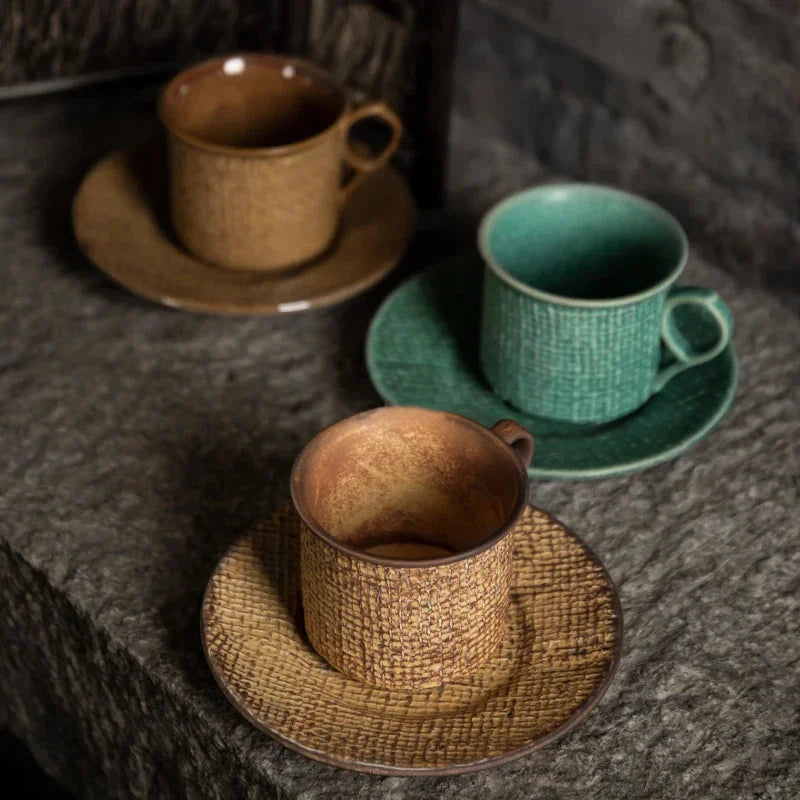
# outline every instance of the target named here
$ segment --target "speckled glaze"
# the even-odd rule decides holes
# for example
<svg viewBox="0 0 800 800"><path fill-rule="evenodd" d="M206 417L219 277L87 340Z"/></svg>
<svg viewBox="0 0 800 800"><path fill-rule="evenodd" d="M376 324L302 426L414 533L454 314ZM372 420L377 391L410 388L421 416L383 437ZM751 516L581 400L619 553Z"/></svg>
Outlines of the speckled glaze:
<svg viewBox="0 0 800 800"><path fill-rule="evenodd" d="M378 408L341 421L318 434L299 455L292 472L291 491L300 519L301 586L306 632L317 653L342 672L374 687L415 688L436 685L469 674L495 652L505 634L508 614L513 527L524 510L528 495L527 469L533 452L533 437L510 419L498 422L491 430L457 415L411 407Z"/></svg>
<svg viewBox="0 0 800 800"><path fill-rule="evenodd" d="M732 314L716 292L698 287L672 287L686 264L689 244L681 227L666 211L646 200L616 189L588 184L566 184L524 190L500 203L483 218L478 241L486 266L484 286L480 356L483 373L498 395L521 411L557 420L581 423L607 422L636 410L678 373L713 359L727 347L733 328ZM686 329L699 336L699 341L687 338Z"/></svg>
<svg viewBox="0 0 800 800"><path fill-rule="evenodd" d="M339 223L341 207L358 177L341 186L342 162L361 175L383 168L399 144L403 124L386 104L377 100L355 109L348 108L344 91L331 77L314 65L294 58L265 54L245 54L209 60L179 73L165 88L159 103L160 116L169 134L170 207L174 230L185 247L204 261L234 269L271 271L301 264L322 253L331 244ZM349 129L358 121L373 116L382 118L393 134L383 150L371 158L354 152L348 142Z"/></svg>

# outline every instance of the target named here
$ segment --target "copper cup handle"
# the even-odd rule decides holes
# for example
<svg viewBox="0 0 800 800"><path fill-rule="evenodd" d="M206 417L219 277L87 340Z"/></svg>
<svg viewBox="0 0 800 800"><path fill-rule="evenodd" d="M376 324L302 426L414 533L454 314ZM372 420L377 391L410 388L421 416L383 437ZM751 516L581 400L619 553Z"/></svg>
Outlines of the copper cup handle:
<svg viewBox="0 0 800 800"><path fill-rule="evenodd" d="M511 419L502 419L492 427L492 431L507 443L515 452L527 471L531 463L535 448L533 435L519 424Z"/></svg>
<svg viewBox="0 0 800 800"><path fill-rule="evenodd" d="M386 165L399 146L403 133L403 124L395 112L384 101L370 101L347 112L343 119L345 141L344 148L344 159L354 172L340 189L340 197L343 202L347 197L366 175L380 169ZM391 128L391 139L379 153L369 156L363 156L354 151L350 144L349 137L350 130L357 122L370 117L379 117Z"/></svg>

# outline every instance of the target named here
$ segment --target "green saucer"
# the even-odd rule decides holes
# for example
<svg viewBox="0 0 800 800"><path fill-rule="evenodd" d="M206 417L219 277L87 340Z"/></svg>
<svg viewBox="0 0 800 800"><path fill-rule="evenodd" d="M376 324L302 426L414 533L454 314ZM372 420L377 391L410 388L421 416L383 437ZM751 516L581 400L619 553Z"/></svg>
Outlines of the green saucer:
<svg viewBox="0 0 800 800"><path fill-rule="evenodd" d="M506 417L514 419L535 434L536 451L529 475L541 479L595 479L644 469L676 457L708 434L726 413L734 398L738 376L738 365L732 345L716 358L677 376L641 408L626 417L600 425L559 422L526 414L505 403L491 391L478 365L482 264L477 256L468 256L444 263L408 280L387 298L372 321L367 342L367 363L370 376L379 394L389 404L413 405L459 413L489 426Z"/></svg>

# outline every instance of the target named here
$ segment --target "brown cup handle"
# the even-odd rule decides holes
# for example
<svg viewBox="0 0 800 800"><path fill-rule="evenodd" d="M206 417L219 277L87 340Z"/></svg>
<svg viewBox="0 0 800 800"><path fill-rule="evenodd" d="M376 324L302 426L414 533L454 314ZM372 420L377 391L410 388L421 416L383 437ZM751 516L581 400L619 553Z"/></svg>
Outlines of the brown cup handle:
<svg viewBox="0 0 800 800"><path fill-rule="evenodd" d="M346 112L343 120L345 140L344 153L344 160L353 169L354 173L341 188L340 197L343 202L351 192L366 174L377 171L386 165L399 146L403 133L403 124L394 111L384 101L370 101ZM362 156L355 152L350 145L349 134L353 125L362 120L373 116L381 118L388 124L392 132L391 138L387 145L379 153L369 156Z"/></svg>
<svg viewBox="0 0 800 800"><path fill-rule="evenodd" d="M526 429L516 422L510 419L502 419L492 427L492 431L505 441L517 454L526 469L530 466L534 452L534 438Z"/></svg>

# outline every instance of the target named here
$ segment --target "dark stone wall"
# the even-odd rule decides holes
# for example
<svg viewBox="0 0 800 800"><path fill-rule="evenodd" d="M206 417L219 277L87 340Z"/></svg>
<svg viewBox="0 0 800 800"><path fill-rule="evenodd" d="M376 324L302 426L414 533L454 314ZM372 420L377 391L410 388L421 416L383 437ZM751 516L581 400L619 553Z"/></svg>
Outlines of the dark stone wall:
<svg viewBox="0 0 800 800"><path fill-rule="evenodd" d="M439 204L443 198L443 175L446 156L450 103L450 72L452 68L458 0L311 0L309 9L307 47L310 57L327 68L352 92L354 101L377 96L384 99L402 116L407 133L395 162L409 172L418 202L426 206Z"/></svg>
<svg viewBox="0 0 800 800"><path fill-rule="evenodd" d="M41 0L37 2L0 0L0 86L43 80L60 79L95 73L142 68L148 65L184 63L211 53L242 49L260 49L279 46L287 40L292 20L290 5L260 0L93 0Z"/></svg>
<svg viewBox="0 0 800 800"><path fill-rule="evenodd" d="M575 0L464 0L461 8L455 87L455 108L486 135L501 138L555 170L580 178L621 185L648 195L672 210L684 223L695 244L728 269L775 290L800 291L800 7L796 0L621 0L616 3Z"/></svg>

